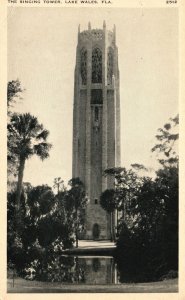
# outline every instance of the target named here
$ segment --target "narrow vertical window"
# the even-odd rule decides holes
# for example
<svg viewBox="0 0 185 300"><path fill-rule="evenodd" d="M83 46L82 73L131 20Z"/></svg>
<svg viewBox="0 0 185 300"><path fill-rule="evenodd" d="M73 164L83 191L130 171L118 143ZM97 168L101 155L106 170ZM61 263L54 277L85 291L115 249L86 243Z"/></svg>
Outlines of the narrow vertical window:
<svg viewBox="0 0 185 300"><path fill-rule="evenodd" d="M98 204L98 200L99 199L95 198L95 202L93 203Z"/></svg>
<svg viewBox="0 0 185 300"><path fill-rule="evenodd" d="M87 50L84 48L82 48L80 55L80 71L81 75L82 85L86 85L87 83Z"/></svg>
<svg viewBox="0 0 185 300"><path fill-rule="evenodd" d="M112 84L113 70L113 65L114 61L113 50L110 46L108 49L107 60L107 84L110 85Z"/></svg>
<svg viewBox="0 0 185 300"><path fill-rule="evenodd" d="M95 121L98 121L99 119L99 110L97 106L95 106Z"/></svg>
<svg viewBox="0 0 185 300"><path fill-rule="evenodd" d="M95 48L92 53L92 83L101 83L102 81L102 53L100 49L99 48Z"/></svg>

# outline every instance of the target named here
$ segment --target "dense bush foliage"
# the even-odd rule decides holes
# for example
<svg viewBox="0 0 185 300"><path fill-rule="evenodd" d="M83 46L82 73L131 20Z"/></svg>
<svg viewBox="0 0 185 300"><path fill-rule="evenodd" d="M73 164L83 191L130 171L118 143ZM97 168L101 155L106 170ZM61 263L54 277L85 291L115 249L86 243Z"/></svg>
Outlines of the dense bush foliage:
<svg viewBox="0 0 185 300"><path fill-rule="evenodd" d="M21 221L17 227L16 208L16 192L8 193L8 262L9 266L14 265L19 274L25 275L25 270L39 262L40 268L43 264L43 269L52 262L52 257L57 254L61 254L61 250L72 247L77 238L78 231L82 230L84 223L84 208L86 203L85 192L82 184L77 178L75 181L75 189L72 185L69 190L65 189L56 195L55 196L50 187L46 185L39 186L31 188L26 193L22 193L21 198L21 207L19 213Z"/></svg>
<svg viewBox="0 0 185 300"><path fill-rule="evenodd" d="M144 181L143 185L140 189L136 198L131 201L130 210L130 215L135 222L128 222L123 219L120 220L118 233L117 252L122 279L122 280L127 281L133 280L134 277L136 281L143 281L158 280L171 270L178 271L178 178L177 169L173 167L170 167L159 170L155 180L148 179Z"/></svg>

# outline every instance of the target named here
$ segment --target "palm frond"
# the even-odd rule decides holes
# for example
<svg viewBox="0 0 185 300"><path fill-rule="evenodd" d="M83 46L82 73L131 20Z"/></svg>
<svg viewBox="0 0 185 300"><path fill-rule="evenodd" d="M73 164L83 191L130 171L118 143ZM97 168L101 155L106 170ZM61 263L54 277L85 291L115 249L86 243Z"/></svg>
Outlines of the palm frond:
<svg viewBox="0 0 185 300"><path fill-rule="evenodd" d="M51 149L52 145L48 143L44 142L43 142L41 143L40 143L36 145L34 145L33 150L34 148L34 153L40 157L41 159L42 160L43 160L49 157L49 150Z"/></svg>
<svg viewBox="0 0 185 300"><path fill-rule="evenodd" d="M44 129L45 130L43 130L36 136L36 140L40 140L43 139L45 141L47 138L49 134L49 131Z"/></svg>

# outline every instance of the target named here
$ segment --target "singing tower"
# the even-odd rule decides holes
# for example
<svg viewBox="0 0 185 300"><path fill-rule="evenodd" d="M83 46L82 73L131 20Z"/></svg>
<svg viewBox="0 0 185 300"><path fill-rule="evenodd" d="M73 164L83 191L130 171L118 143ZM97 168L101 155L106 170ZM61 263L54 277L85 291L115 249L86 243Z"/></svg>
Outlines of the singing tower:
<svg viewBox="0 0 185 300"><path fill-rule="evenodd" d="M80 32L80 25L78 31L78 42L76 52L75 80L74 89L73 124L73 177L79 177L84 184L89 200L86 211L85 231L83 235L83 239L110 239L111 226L110 217L100 206L100 196L103 190L113 187L113 178L102 177L104 169L120 166L120 106L119 83L118 54L118 49L116 45L116 30L115 25L112 31L108 30L104 21L102 29L92 29L89 22L87 30Z"/></svg>

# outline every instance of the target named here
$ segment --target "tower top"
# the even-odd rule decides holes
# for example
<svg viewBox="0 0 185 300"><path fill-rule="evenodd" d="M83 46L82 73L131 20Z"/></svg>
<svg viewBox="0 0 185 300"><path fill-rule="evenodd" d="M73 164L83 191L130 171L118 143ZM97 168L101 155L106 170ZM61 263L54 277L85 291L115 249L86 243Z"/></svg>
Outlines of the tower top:
<svg viewBox="0 0 185 300"><path fill-rule="evenodd" d="M80 24L78 27L78 41L81 42L87 42L88 40L95 41L95 42L98 41L106 39L107 40L109 45L115 45L116 39L116 29L115 24L112 30L107 30L106 22L104 19L103 24L103 29L97 28L92 29L90 20L88 23L87 29L82 31L80 31Z"/></svg>
<svg viewBox="0 0 185 300"><path fill-rule="evenodd" d="M103 24L103 28L105 31L106 27L106 22L104 19ZM89 20L88 25L88 30L91 30L91 23ZM116 28L115 24L114 24L112 32L114 32L112 33L116 32ZM80 23L78 26L78 31L80 34ZM98 28L94 29L95 30L102 30L100 29L96 29ZM86 31L85 29L84 31Z"/></svg>

